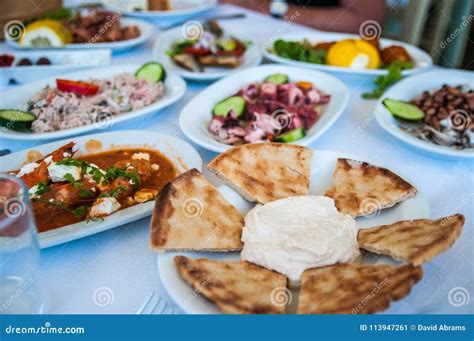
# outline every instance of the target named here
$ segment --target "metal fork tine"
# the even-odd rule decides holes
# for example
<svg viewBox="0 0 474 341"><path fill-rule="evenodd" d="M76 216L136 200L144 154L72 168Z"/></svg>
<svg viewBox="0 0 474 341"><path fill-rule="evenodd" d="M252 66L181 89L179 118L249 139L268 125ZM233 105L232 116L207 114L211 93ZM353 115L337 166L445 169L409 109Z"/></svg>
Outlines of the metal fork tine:
<svg viewBox="0 0 474 341"><path fill-rule="evenodd" d="M147 314L153 314L157 307L158 307L162 300L162 297L159 297L157 300L152 306L150 310Z"/></svg>
<svg viewBox="0 0 474 341"><path fill-rule="evenodd" d="M144 314L145 309L148 307L155 294L155 291L152 291L148 296L144 303L137 312L136 314Z"/></svg>

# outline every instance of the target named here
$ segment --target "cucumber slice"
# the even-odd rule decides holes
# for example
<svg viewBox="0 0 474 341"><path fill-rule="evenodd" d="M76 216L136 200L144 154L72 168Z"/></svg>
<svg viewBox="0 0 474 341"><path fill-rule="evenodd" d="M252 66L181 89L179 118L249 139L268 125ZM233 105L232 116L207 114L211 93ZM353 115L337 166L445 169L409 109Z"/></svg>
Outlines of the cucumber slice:
<svg viewBox="0 0 474 341"><path fill-rule="evenodd" d="M305 133L304 128L300 127L279 135L275 137L275 141L280 142L286 142L284 143L293 142L302 139L305 135Z"/></svg>
<svg viewBox="0 0 474 341"><path fill-rule="evenodd" d="M160 63L156 62L150 62L145 64L139 68L135 75L137 79L141 80L145 80L151 83L156 83L160 81L164 81L166 77L166 72L162 65Z"/></svg>
<svg viewBox="0 0 474 341"><path fill-rule="evenodd" d="M0 110L0 126L2 126L12 130L23 131L27 131L31 128L32 122L38 118L33 114L29 112L13 109L6 109L4 110Z"/></svg>
<svg viewBox="0 0 474 341"><path fill-rule="evenodd" d="M268 76L265 80L265 82L267 82L275 84L283 84L288 83L289 79L287 75L283 74L275 74Z"/></svg>
<svg viewBox="0 0 474 341"><path fill-rule="evenodd" d="M213 115L226 117L230 111L234 111L237 117L241 117L243 114L245 109L246 103L244 98L240 96L232 96L216 104L213 109Z"/></svg>
<svg viewBox="0 0 474 341"><path fill-rule="evenodd" d="M383 100L383 104L392 115L405 120L416 121L420 120L424 118L425 114L420 108L407 102L387 98Z"/></svg>

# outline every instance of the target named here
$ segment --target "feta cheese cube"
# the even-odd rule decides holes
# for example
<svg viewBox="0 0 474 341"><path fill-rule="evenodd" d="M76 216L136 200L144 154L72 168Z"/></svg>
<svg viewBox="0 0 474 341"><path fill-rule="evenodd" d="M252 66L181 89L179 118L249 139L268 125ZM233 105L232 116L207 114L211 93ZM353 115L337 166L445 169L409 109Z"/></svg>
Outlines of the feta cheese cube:
<svg viewBox="0 0 474 341"><path fill-rule="evenodd" d="M20 170L17 174L17 177L21 177L32 172L38 167L40 166L40 164L35 162L31 162L22 166Z"/></svg>
<svg viewBox="0 0 474 341"><path fill-rule="evenodd" d="M70 165L58 165L57 163L53 163L48 166L48 170L49 176L53 182L59 182L66 181L65 176L66 174L70 174L74 179L76 181L80 180L82 176L82 172L81 168L76 166Z"/></svg>
<svg viewBox="0 0 474 341"><path fill-rule="evenodd" d="M90 218L97 217L102 217L107 216L116 211L120 209L121 205L117 200L116 198L112 197L104 197L97 199L95 203L93 205L90 210L89 215Z"/></svg>

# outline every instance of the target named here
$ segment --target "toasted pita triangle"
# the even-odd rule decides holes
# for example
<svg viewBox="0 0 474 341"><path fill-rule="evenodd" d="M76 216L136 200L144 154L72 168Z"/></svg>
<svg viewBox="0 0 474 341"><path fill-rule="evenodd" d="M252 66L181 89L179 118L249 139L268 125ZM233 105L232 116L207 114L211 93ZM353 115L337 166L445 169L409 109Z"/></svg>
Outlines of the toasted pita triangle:
<svg viewBox="0 0 474 341"><path fill-rule="evenodd" d="M452 216L446 217L436 220L423 219L400 221L390 225L386 225L359 230L358 235L358 241L360 248L373 252L391 256L398 260L403 260L415 265L420 265L430 260L439 254L451 247L462 232L464 221L464 215L457 214Z"/></svg>
<svg viewBox="0 0 474 341"><path fill-rule="evenodd" d="M310 182L310 166L312 154L312 150L301 146L279 143L253 143L232 148L218 156L209 163L208 167L217 177L240 193L245 199L255 202L264 203L282 198L308 194Z"/></svg>
<svg viewBox="0 0 474 341"><path fill-rule="evenodd" d="M285 310L285 305L279 302L277 296L279 291L286 292L287 278L283 275L246 261L234 262L224 262L205 259L192 259L182 256L176 256L174 260L178 271L184 280L190 284L193 288L218 306L222 312L232 314L282 314Z"/></svg>
<svg viewBox="0 0 474 341"><path fill-rule="evenodd" d="M333 182L330 188L326 191L325 195L334 199L336 206L340 212L350 215L354 217L368 215L372 214L382 209L394 206L396 204L416 195L417 191L413 186L389 170L371 165L367 163L348 159L338 159L336 167L333 176Z"/></svg>
<svg viewBox="0 0 474 341"><path fill-rule="evenodd" d="M297 314L364 314L373 313L387 309L392 301L401 299L409 294L411 287L422 278L422 268L409 265L398 267L386 265L368 265L352 263L342 263L331 266L306 270L303 274Z"/></svg>
<svg viewBox="0 0 474 341"><path fill-rule="evenodd" d="M151 248L157 250L183 250L206 251L233 251L242 249L241 233L244 222L242 214L233 205L229 204L213 185L195 168L180 175L163 188L156 200L150 227L151 231Z"/></svg>

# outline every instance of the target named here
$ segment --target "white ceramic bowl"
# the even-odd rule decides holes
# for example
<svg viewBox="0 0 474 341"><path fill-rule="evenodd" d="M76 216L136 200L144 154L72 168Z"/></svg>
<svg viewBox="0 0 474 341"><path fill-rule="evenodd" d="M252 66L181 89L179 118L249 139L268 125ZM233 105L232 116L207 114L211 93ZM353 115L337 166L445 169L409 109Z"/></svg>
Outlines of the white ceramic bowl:
<svg viewBox="0 0 474 341"><path fill-rule="evenodd" d="M209 86L190 101L182 110L179 118L180 128L187 137L204 148L217 152L222 152L233 146L216 141L208 130L208 126L211 119L213 106L220 101L238 92L238 90L250 83L263 81L267 76L277 73L282 73L288 75L290 81L311 81L316 88L327 94L331 95L331 101L324 107L322 117L307 132L305 137L293 143L300 145L307 145L320 136L335 123L346 107L349 99L349 91L343 83L331 75L318 71L280 65L263 65L235 73Z"/></svg>
<svg viewBox="0 0 474 341"><path fill-rule="evenodd" d="M390 112L384 107L382 103L385 98L389 98L408 101L422 94L423 91L434 91L440 88L445 84L455 86L462 85L466 85L474 90L474 72L455 70L439 69L413 76L399 82L390 88L378 101L375 107L374 115L379 125L387 132L408 146L413 147L416 151L433 156L443 158L470 159L474 159L474 148L458 150L449 147L437 145L433 143L419 139L400 129L396 120Z"/></svg>
<svg viewBox="0 0 474 341"><path fill-rule="evenodd" d="M261 49L264 56L274 62L279 63L315 69L323 71L356 75L374 76L386 74L387 70L377 69L353 69L345 67L338 67L321 64L310 63L293 60L281 57L267 50L273 47L273 42L279 39L290 41L302 41L307 38L313 45L318 42L324 42L339 41L345 39L360 39L360 35L341 33L336 33L317 31L308 32L292 33L276 37L269 41L261 43ZM427 53L415 46L405 43L389 39L381 38L380 43L382 48L391 45L396 45L403 46L414 60L414 68L402 71L404 76L413 74L431 68L433 63L431 57Z"/></svg>
<svg viewBox="0 0 474 341"><path fill-rule="evenodd" d="M202 161L198 153L191 145L174 137L145 130L128 130L97 134L71 138L37 146L32 149L45 155L72 141L76 142L79 154L90 154L86 147L86 143L92 139L101 142L102 148L93 153L119 148L141 148L156 149L166 156L176 167L180 174L192 168L202 170ZM154 201L133 206L116 212L100 221L87 223L81 222L44 232L39 234L39 240L41 248L46 248L88 236L149 216L153 212ZM0 157L0 173L20 168L22 164L27 158L28 149Z"/></svg>
<svg viewBox="0 0 474 341"><path fill-rule="evenodd" d="M172 104L178 100L184 95L186 88L186 84L182 78L169 72L165 80L165 95L152 104L141 109L133 111L114 117L106 124L97 123L58 131L41 133L21 132L10 130L4 128L0 129L0 137L19 140L42 140L60 138L81 134L90 131L100 129L104 129L113 124L130 120L149 115L162 109ZM47 85L55 87L55 77L46 79L19 86L3 92L0 101L0 109L24 108L30 98ZM88 79L95 78L97 79L110 77L121 73L128 72L133 74L140 68L141 64L128 64L92 69L61 75L62 79L87 81Z"/></svg>
<svg viewBox="0 0 474 341"><path fill-rule="evenodd" d="M177 41L185 39L182 31L182 26L177 27L167 31L161 32L157 37L154 48L154 53L155 59L159 60L167 69L187 79L202 81L208 81L215 80L244 69L255 66L261 63L262 56L258 47L258 44L249 37L243 37L237 32L233 32L226 27L229 26L224 23L220 23L224 31L227 36L233 36L243 41L250 41L251 43L243 56L242 64L235 68L206 67L203 72L192 72L174 63L166 52L171 49L172 45Z"/></svg>

